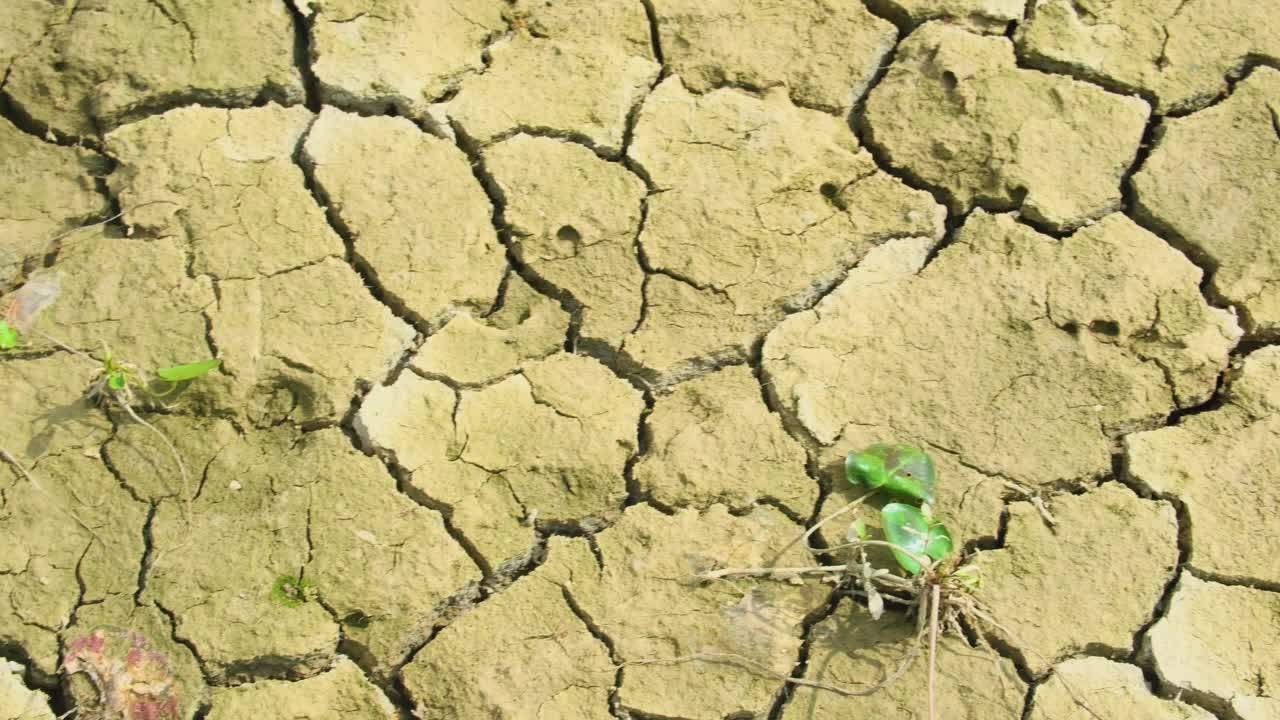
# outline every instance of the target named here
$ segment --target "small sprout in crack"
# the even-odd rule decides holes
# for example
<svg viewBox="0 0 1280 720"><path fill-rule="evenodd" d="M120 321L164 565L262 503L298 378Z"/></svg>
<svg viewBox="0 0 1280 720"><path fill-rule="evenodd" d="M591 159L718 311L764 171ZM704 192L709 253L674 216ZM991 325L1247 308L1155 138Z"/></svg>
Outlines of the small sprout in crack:
<svg viewBox="0 0 1280 720"><path fill-rule="evenodd" d="M277 577L272 586L270 593L271 600L277 604L289 608L296 608L307 602L314 600L318 595L313 583L308 580L286 575L282 575Z"/></svg>
<svg viewBox="0 0 1280 720"><path fill-rule="evenodd" d="M159 369L155 372L161 383L154 385L142 371L132 364L116 360L104 341L102 359L97 359L88 352L76 348L34 327L37 317L60 295L60 274L47 273L30 278L0 305L4 309L0 326L0 350L11 350L17 347L21 334L34 333L59 348L95 366L95 371L85 396L89 401L105 408L122 410L161 439L171 454L181 477L181 495L188 524L191 519L191 502L188 473L181 456L168 436L137 413L133 404L139 392L149 401L157 401L174 393L182 383L196 379L220 366L220 360L211 359Z"/></svg>
<svg viewBox="0 0 1280 720"><path fill-rule="evenodd" d="M152 399L164 398L175 392L181 383L197 379L218 367L222 361L211 359L158 369L155 375L168 385L156 387L141 370L131 364L116 360L108 347L104 344L100 366L88 392L88 398L99 405L124 407L133 404L138 392Z"/></svg>

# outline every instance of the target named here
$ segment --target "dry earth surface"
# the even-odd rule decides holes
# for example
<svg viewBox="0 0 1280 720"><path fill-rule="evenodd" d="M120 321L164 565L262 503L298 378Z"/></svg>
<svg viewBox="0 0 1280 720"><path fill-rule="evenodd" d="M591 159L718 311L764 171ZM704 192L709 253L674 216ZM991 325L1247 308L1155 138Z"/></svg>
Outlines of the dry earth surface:
<svg viewBox="0 0 1280 720"><path fill-rule="evenodd" d="M984 572L979 594L1003 626L942 641L937 700L947 720L1280 719L1280 345L1280 149L1280 10L1272 0L6 0L0 4L0 309L27 283L58 282L61 292L36 326L0 363L0 519L0 718L260 719L701 719L924 718L926 668L918 662L894 685L864 698L783 684L785 675L865 687L898 662L915 624L895 611L879 621L839 587L750 578L700 585L690 578L713 567L824 562L790 540L857 492L842 479L843 454L874 442L911 442L933 453L941 472L938 507ZM160 435L123 412L91 407L84 397L102 344L143 369L217 356L222 366L141 416L172 442L191 476L185 482ZM123 716L97 680L128 665L136 698L170 698ZM752 663L662 663L697 653L741 655Z"/></svg>

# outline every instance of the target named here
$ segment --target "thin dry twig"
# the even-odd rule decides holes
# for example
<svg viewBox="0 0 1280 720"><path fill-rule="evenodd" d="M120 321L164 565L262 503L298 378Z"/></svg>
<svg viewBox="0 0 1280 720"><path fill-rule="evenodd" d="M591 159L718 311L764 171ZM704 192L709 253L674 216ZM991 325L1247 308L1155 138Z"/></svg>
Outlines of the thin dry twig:
<svg viewBox="0 0 1280 720"><path fill-rule="evenodd" d="M808 544L808 539L822 527L831 521L848 513L867 499L879 491L877 489L873 489L852 501L833 513L825 517L790 542L779 551L773 559L774 562L798 543L802 541L806 541L806 547L812 552L823 552L822 548L816 548Z"/></svg>
<svg viewBox="0 0 1280 720"><path fill-rule="evenodd" d="M873 694L897 681L908 670L918 654L919 642L913 642L913 648L895 670L875 684L863 689L857 689L842 685L819 681L777 672L759 662L743 656L731 653L698 653L667 659L648 659L623 662L615 667L622 668L633 666L656 665L676 665L698 661L727 663L745 667L759 674L793 685L827 691L847 697L865 697Z"/></svg>
<svg viewBox="0 0 1280 720"><path fill-rule="evenodd" d="M939 610L941 603L941 586L936 583L932 585L930 598L929 647L927 688L928 694L928 714L929 720L937 720L936 705L936 671L937 649L938 621Z"/></svg>
<svg viewBox="0 0 1280 720"><path fill-rule="evenodd" d="M695 577L699 580L706 581L735 577L773 577L778 576L843 574L848 571L848 565L827 565L823 566L795 567L768 568L727 568L700 573Z"/></svg>
<svg viewBox="0 0 1280 720"><path fill-rule="evenodd" d="M189 479L185 465L176 447L164 432L139 416L127 401L117 400L118 404L132 419L148 429L162 440L170 452L180 471L182 499L186 523L190 527L192 520L192 499L189 492Z"/></svg>
<svg viewBox="0 0 1280 720"><path fill-rule="evenodd" d="M1045 522L1051 527L1055 527L1057 522L1044 501L1040 496L1028 488L1020 484L1010 480L1005 480L1003 484L1007 488L1026 498L1035 508Z"/></svg>
<svg viewBox="0 0 1280 720"><path fill-rule="evenodd" d="M167 204L174 205L175 203L171 201L161 200L154 200L146 202L140 203L104 219L91 223L75 227L51 238L46 241L46 246L75 234L83 230L107 224L122 217L127 213L145 207L158 204Z"/></svg>
<svg viewBox="0 0 1280 720"><path fill-rule="evenodd" d="M926 645L925 636L927 631L928 665L927 686L928 720L937 720L937 653L939 629L944 625L958 632L961 620L966 619L975 625L979 622L1004 633L1015 644L1021 646L1047 664L1053 664L993 617L993 613L973 595L963 580L952 580L950 571L939 576L938 567L943 563L914 553L892 543L872 540L860 540L837 545L835 549L856 548L862 561L836 565L775 568L727 568L701 573L697 578L704 581L733 577L779 577L811 575L853 578L859 568L864 572L860 578L866 587L860 591L855 584L848 592L881 596L879 584L891 592L906 593L908 598L886 593L882 596L904 605L916 612L916 635L902 662L895 671L867 689L857 689L778 673L748 658L728 653L697 653L666 660L641 660L624 663L618 667L632 665L671 665L696 661L727 662L737 664L792 685L814 688L849 697L868 696L895 682L907 672ZM910 557L921 566L921 572L913 578L867 573L866 547L883 547ZM871 495L873 490L827 516L793 540L775 557L774 561L794 545L807 539L823 525L849 512ZM1041 497L1016 483L1006 482L1006 486L1027 497L1050 527L1057 524ZM1063 677L1063 685L1072 700L1095 720L1103 720L1078 695ZM997 673L1003 688L1005 680L995 659ZM808 548L814 552L830 552L833 548ZM986 636L978 631L979 642L985 644ZM989 644L994 659L1000 657Z"/></svg>
<svg viewBox="0 0 1280 720"><path fill-rule="evenodd" d="M87 353L72 347L44 332L36 328L29 330L42 337L55 345L61 349L70 352L95 365L102 364L98 360L94 358Z"/></svg>

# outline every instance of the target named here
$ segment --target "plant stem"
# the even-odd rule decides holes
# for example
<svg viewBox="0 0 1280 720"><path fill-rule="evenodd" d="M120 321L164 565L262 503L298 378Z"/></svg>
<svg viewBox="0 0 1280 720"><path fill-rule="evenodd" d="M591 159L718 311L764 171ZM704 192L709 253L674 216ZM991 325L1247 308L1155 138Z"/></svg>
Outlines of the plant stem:
<svg viewBox="0 0 1280 720"><path fill-rule="evenodd" d="M72 353L96 365L100 365L101 363L83 351L71 347L65 343L38 329L32 328L31 331L64 350Z"/></svg>
<svg viewBox="0 0 1280 720"><path fill-rule="evenodd" d="M929 720L937 720L936 707L936 693L935 688L936 676L937 642L940 600L940 585L936 584L932 585L930 597L930 626L928 672L928 714Z"/></svg>
<svg viewBox="0 0 1280 720"><path fill-rule="evenodd" d="M868 498L876 493L879 489L873 489L852 501L833 513L827 516L786 545L775 555L774 560L778 559L797 543L804 540L808 549L812 552L821 552L820 548L814 548L806 542L815 532L829 522L847 513L862 503Z"/></svg>
<svg viewBox="0 0 1280 720"><path fill-rule="evenodd" d="M188 528L191 524L192 518L191 498L189 492L189 484L187 470L179 452L167 435L152 424L141 418L127 402L120 401L119 405L129 414L132 419L147 428L161 439L169 450L179 469L182 483L182 499L185 518Z"/></svg>
<svg viewBox="0 0 1280 720"><path fill-rule="evenodd" d="M777 575L826 574L840 574L847 571L848 565L828 565L826 566L794 567L772 568L729 568L701 573L696 577L701 580L712 580L730 577L765 577Z"/></svg>
<svg viewBox="0 0 1280 720"><path fill-rule="evenodd" d="M871 695L896 681L904 673L914 659L915 653L911 651L902 664L892 673L873 685L864 689L857 689L793 676L775 671L760 663L744 656L730 653L697 653L669 659L655 659L628 661L618 664L619 668L637 665L676 665L697 661L718 662L742 666L758 673L793 685L823 690L847 697L862 697Z"/></svg>
<svg viewBox="0 0 1280 720"><path fill-rule="evenodd" d="M161 204L176 204L171 201L155 200L137 204L130 208L121 211L105 219L73 228L53 237L46 241L46 245L51 244L65 238L75 234L83 230L106 224L122 217L127 212L135 210L152 205Z"/></svg>
<svg viewBox="0 0 1280 720"><path fill-rule="evenodd" d="M883 547L903 554L910 558L919 564L923 571L932 568L935 563L932 559L922 555L917 554L891 542L872 540L860 540L853 545L858 546L862 546Z"/></svg>

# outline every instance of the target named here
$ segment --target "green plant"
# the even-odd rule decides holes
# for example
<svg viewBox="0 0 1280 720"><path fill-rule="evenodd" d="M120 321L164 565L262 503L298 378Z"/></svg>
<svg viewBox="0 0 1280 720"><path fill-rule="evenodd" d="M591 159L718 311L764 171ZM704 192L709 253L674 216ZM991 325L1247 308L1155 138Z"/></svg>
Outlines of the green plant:
<svg viewBox="0 0 1280 720"><path fill-rule="evenodd" d="M704 572L697 577L703 581L749 576L794 580L810 576L838 583L847 593L864 598L873 620L882 617L887 602L904 608L917 617L917 633L899 667L868 689L855 689L818 681L781 675L742 656L719 654L699 654L668 661L639 661L633 664L670 663L698 660L736 663L795 685L811 687L847 696L871 695L903 676L925 646L928 651L928 719L937 719L935 688L938 633L947 630L958 633L964 625L975 629L979 643L986 643L982 628L996 628L1009 637L1015 637L974 594L981 585L981 575L972 558L959 554L949 528L931 513L938 479L935 464L925 451L906 444L875 444L845 457L846 480L856 486L865 486L871 490L811 526L779 553L810 537L826 524L853 511L879 492L895 498L880 509L882 539L877 539L862 518L850 523L842 543L829 547L807 546L817 556L845 550L849 559L839 564L797 567L728 568ZM898 566L897 571L874 566L867 551L871 548L888 549ZM1040 505L1048 523L1053 517Z"/></svg>
<svg viewBox="0 0 1280 720"><path fill-rule="evenodd" d="M285 575L280 575L275 580L270 591L270 598L275 603L288 608L295 608L317 597L317 592L313 583L303 578Z"/></svg>
<svg viewBox="0 0 1280 720"><path fill-rule="evenodd" d="M218 367L221 360L211 359L157 369L154 375L168 386L155 387L146 374L132 364L117 360L104 342L101 360L33 327L37 318L60 294L58 274L31 278L11 296L0 321L0 351L16 349L22 333L32 332L58 347L94 365L97 369L86 393L87 400L104 407L120 409L160 438L169 450L180 472L185 513L189 523L191 515L188 474L181 456L167 435L138 415L133 405L139 392L152 401L172 394L181 383L197 379Z"/></svg>
<svg viewBox="0 0 1280 720"><path fill-rule="evenodd" d="M104 343L100 365L88 392L89 399L100 404L114 404L123 407L133 403L138 392L152 398L161 398L172 394L181 382L194 380L218 367L221 360L213 359L158 369L155 373L159 379L170 384L162 389L155 389L146 375L131 364L116 360Z"/></svg>

